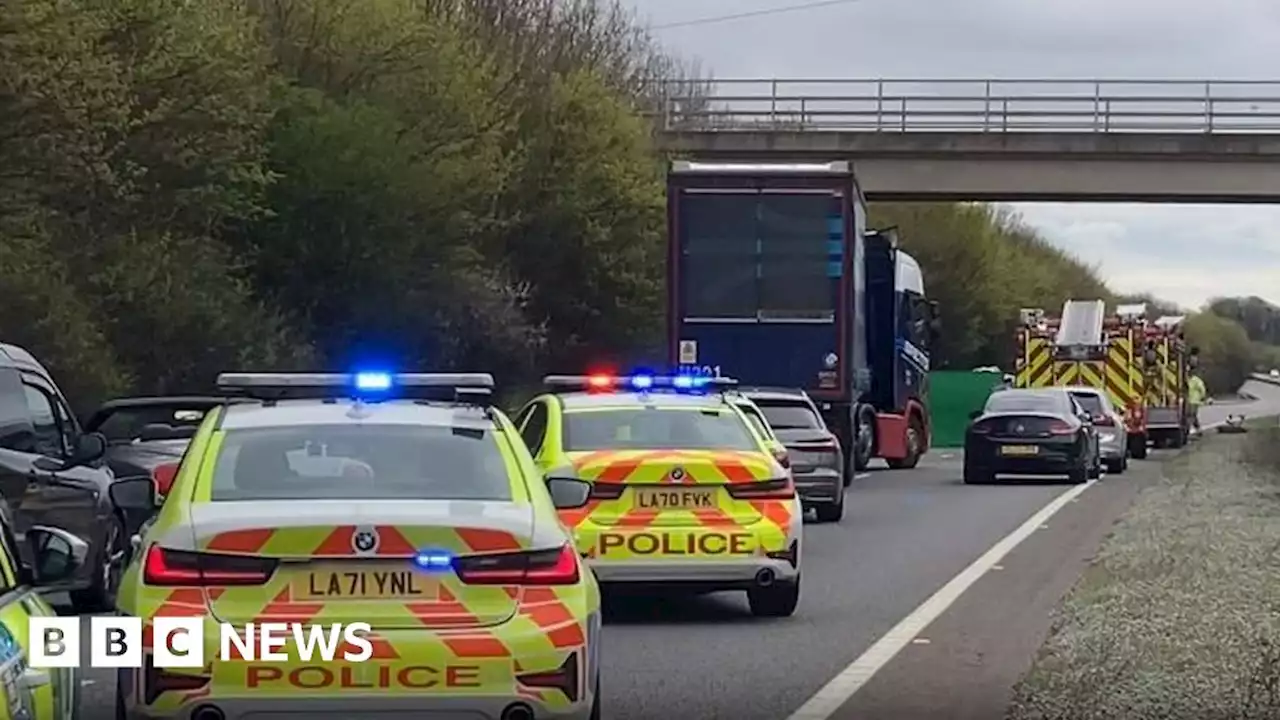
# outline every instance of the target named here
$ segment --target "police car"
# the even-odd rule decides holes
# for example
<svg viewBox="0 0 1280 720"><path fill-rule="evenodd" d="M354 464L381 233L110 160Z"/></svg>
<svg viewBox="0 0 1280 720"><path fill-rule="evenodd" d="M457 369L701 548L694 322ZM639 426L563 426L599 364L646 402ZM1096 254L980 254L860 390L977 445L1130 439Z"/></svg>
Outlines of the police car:
<svg viewBox="0 0 1280 720"><path fill-rule="evenodd" d="M587 375L546 377L547 392L533 399L517 416L517 423L539 466L553 477L578 478L593 484L586 507L561 510L561 519L574 531L578 546L603 584L678 586L705 591L746 590L752 612L759 616L789 616L796 610L800 591L802 511L790 472L771 451L769 441L753 427L725 391L737 385L728 378Z"/></svg>
<svg viewBox="0 0 1280 720"><path fill-rule="evenodd" d="M0 582L4 588L0 595L0 717L12 720L71 720L77 717L80 693L80 671L74 667L32 668L27 662L32 646L41 640L30 636L29 626L32 619L58 617L55 609L42 597L42 593L62 589L88 562L91 547L85 540L63 529L46 526L35 526L28 529L24 538L31 561L25 563L7 509L0 507Z"/></svg>
<svg viewBox="0 0 1280 720"><path fill-rule="evenodd" d="M277 716L389 717L450 716L509 720L599 718L599 591L555 512L585 506L590 487L582 481L543 478L509 420L488 402L494 380L486 374L224 374L217 379L221 393L239 399L207 413L155 517L144 525L119 591L119 610L146 622L143 669L118 671L118 718L178 717L193 720ZM368 624L371 655L363 662L307 657L291 639L285 646L288 662L264 662L262 657L219 659L219 624L265 623ZM192 616L204 619L207 663L203 668L157 667L150 629L158 616ZM116 504L132 512L151 507L155 497L150 480L119 481L112 489Z"/></svg>

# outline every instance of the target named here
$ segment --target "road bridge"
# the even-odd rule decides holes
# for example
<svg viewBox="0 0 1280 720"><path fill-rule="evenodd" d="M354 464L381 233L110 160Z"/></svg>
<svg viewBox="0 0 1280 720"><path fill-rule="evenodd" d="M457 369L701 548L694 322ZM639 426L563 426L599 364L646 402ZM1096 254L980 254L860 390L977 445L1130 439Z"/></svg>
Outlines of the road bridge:
<svg viewBox="0 0 1280 720"><path fill-rule="evenodd" d="M648 110L660 127L660 145L680 156L698 160L739 161L783 160L806 161L846 159L853 163L870 200L946 200L1192 202L1280 202L1280 81L1024 80L928 80L740 79L665 84L659 105Z"/></svg>

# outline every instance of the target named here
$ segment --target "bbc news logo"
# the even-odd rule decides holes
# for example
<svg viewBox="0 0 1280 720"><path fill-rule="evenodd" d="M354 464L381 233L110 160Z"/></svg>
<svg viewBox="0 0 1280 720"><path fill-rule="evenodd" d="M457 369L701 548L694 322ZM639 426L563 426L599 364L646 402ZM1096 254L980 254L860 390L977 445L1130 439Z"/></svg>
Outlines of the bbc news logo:
<svg viewBox="0 0 1280 720"><path fill-rule="evenodd" d="M224 661L290 662L295 660L332 662L339 658L348 662L365 662L373 656L373 646L367 635L372 631L369 623L348 624L254 623L238 626L227 623L212 625L218 631L217 660ZM143 666L144 628L142 618L129 616L91 616L87 638L82 637L80 618L32 617L29 623L29 665L35 668L80 667L82 646L88 643L90 667L139 668ZM152 620L152 665L161 668L193 668L206 666L206 623L202 617L157 617ZM297 656L281 651L290 646Z"/></svg>

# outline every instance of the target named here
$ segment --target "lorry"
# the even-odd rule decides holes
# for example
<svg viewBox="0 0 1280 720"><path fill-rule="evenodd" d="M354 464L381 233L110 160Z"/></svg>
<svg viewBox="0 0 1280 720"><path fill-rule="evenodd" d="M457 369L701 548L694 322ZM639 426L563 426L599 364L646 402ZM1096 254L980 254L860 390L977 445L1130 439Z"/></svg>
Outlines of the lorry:
<svg viewBox="0 0 1280 720"><path fill-rule="evenodd" d="M913 468L930 446L930 422L927 399L930 350L938 334L937 304L926 299L919 263L897 247L896 231L868 231L866 201L848 162L796 164L714 164L676 161L668 173L668 358L680 371L733 377L746 386L802 388L815 400L843 449L845 485L876 456L885 459L891 468Z"/></svg>
<svg viewBox="0 0 1280 720"><path fill-rule="evenodd" d="M1124 417L1130 458L1144 459L1152 442L1158 447L1182 447L1190 431L1190 409L1186 401L1186 379L1197 358L1199 349L1187 346L1181 331L1181 318L1170 316L1148 321L1145 303L1120 305L1108 316L1104 300L1067 300L1059 317L1048 316L1041 308L1023 308L1016 334L1014 387L1091 386L1103 390Z"/></svg>

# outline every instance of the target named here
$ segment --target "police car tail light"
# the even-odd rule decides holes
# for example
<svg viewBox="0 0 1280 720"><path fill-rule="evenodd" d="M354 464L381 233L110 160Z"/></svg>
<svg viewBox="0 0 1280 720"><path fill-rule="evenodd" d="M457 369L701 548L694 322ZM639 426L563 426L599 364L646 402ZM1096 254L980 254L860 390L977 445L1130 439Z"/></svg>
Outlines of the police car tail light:
<svg viewBox="0 0 1280 720"><path fill-rule="evenodd" d="M576 584L580 580L577 554L571 543L558 548L546 550L461 557L455 561L455 572L464 583L476 585L531 585L535 586Z"/></svg>
<svg viewBox="0 0 1280 720"><path fill-rule="evenodd" d="M795 496L795 488L793 480L789 477L758 482L732 484L725 486L730 496L736 499L754 500L790 499Z"/></svg>
<svg viewBox="0 0 1280 720"><path fill-rule="evenodd" d="M271 578L277 564L274 559L248 556L202 553L169 549L153 544L148 550L144 565L144 583L155 586L239 586L264 584Z"/></svg>
<svg viewBox="0 0 1280 720"><path fill-rule="evenodd" d="M590 499L611 500L620 499L627 485L620 483L612 483L594 482L590 492Z"/></svg>

